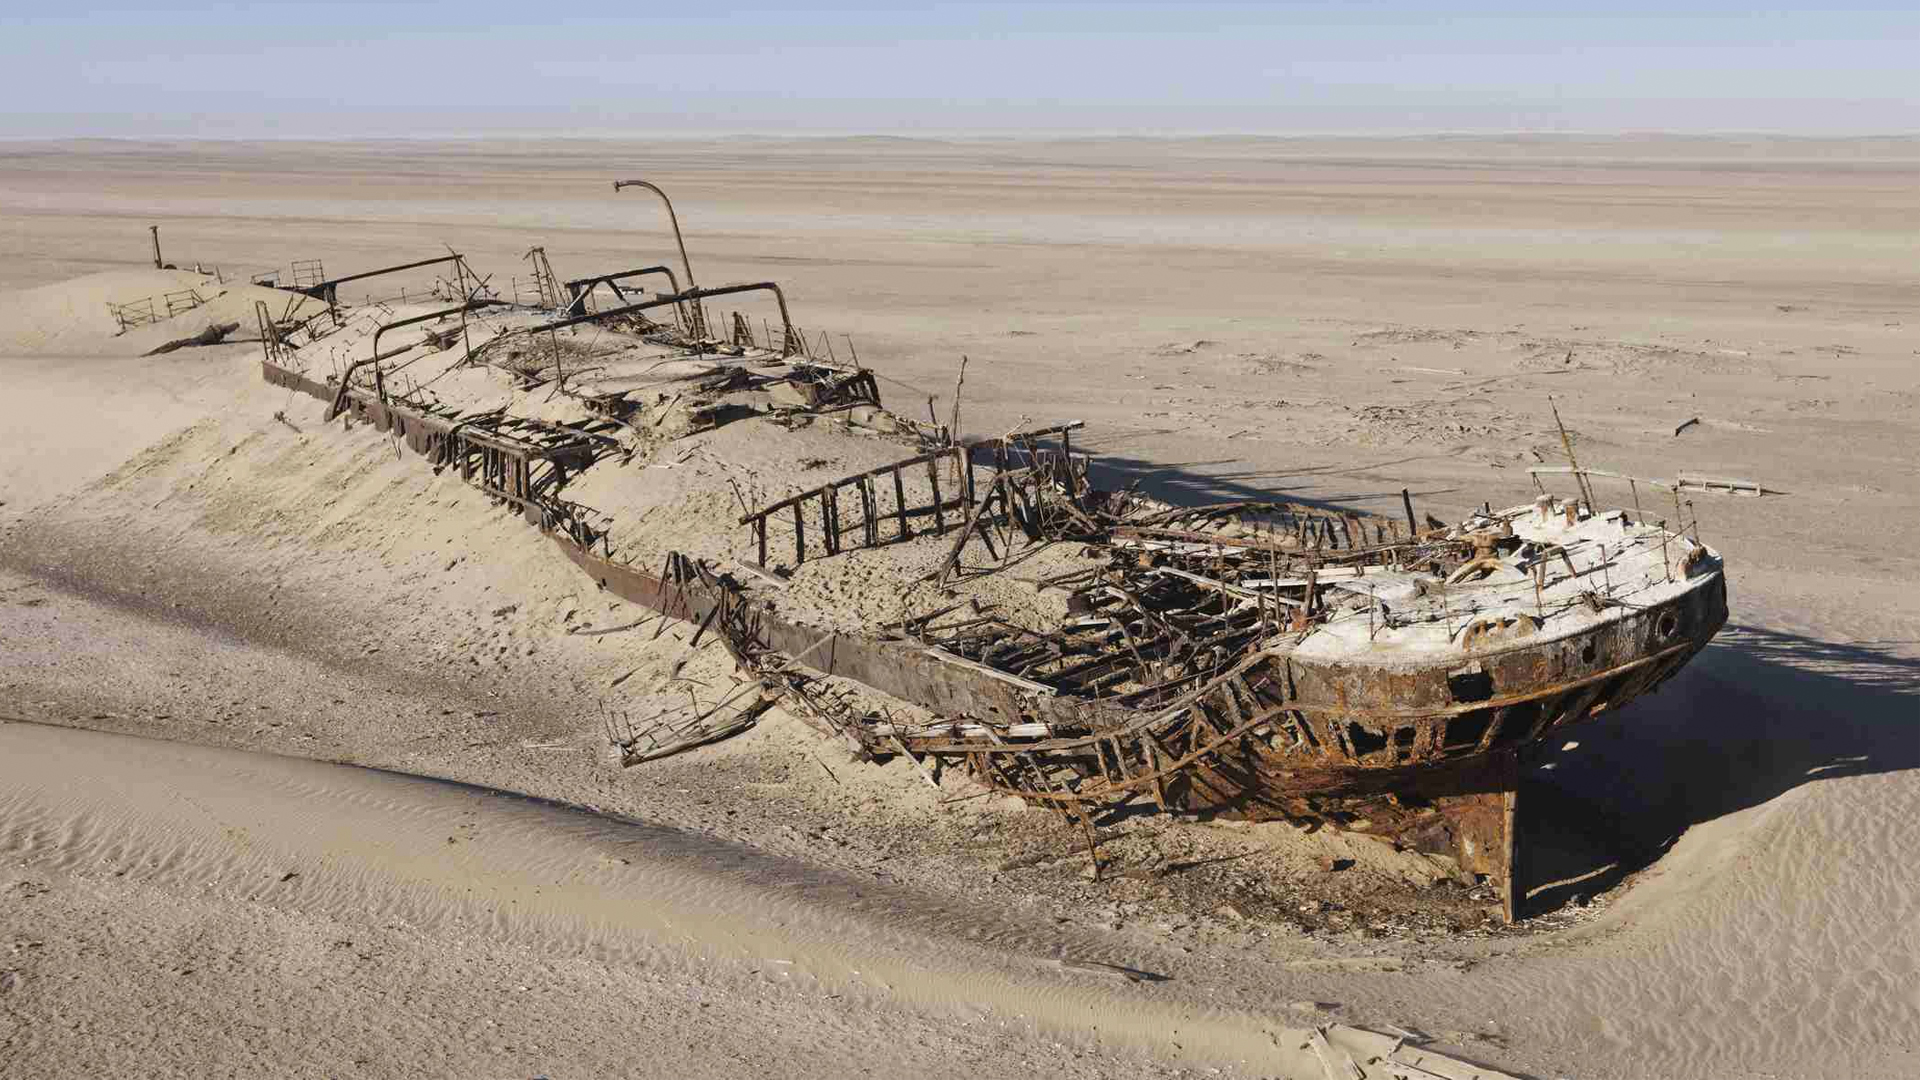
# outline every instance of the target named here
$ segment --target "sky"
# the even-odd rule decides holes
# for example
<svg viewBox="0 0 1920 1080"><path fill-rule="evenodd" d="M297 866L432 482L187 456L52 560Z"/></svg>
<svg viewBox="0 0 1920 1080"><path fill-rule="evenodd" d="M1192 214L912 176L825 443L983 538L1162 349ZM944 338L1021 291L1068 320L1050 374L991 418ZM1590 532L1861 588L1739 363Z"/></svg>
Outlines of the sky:
<svg viewBox="0 0 1920 1080"><path fill-rule="evenodd" d="M0 138L165 136L208 138L517 135L1405 134L1431 132L1764 132L1829 135L1920 133L1920 0L1866 6L1769 8L1743 4L1627 1L1581 8L1554 2L1134 3L825 4L563 0L199 4L0 1Z"/></svg>

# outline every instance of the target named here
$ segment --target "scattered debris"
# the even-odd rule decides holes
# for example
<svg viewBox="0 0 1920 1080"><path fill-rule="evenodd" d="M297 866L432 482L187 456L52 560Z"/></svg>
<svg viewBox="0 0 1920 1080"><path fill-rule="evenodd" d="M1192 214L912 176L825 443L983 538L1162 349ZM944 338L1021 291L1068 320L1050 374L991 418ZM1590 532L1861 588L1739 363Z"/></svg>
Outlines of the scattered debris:
<svg viewBox="0 0 1920 1080"><path fill-rule="evenodd" d="M1590 469L1577 470L1587 478L1600 477L1625 481L1632 487L1636 504L1635 513L1640 513L1637 503L1639 486L1644 485L1653 490L1668 492L1693 492L1757 497L1765 495L1785 495L1789 492L1767 488L1754 481L1728 478L1710 478L1682 474L1671 480L1660 480L1633 476L1608 470ZM1556 466L1541 466L1528 469L1529 474L1537 477L1545 475L1569 475L1575 472L1573 468Z"/></svg>
<svg viewBox="0 0 1920 1080"><path fill-rule="evenodd" d="M621 751L620 764L627 767L663 758L724 740L751 728L777 702L760 683L751 683L738 689L730 696L711 708L701 710L696 701L685 708L664 712L637 726L626 717L607 715L608 740ZM745 707L732 704L748 691L760 691Z"/></svg>
<svg viewBox="0 0 1920 1080"><path fill-rule="evenodd" d="M567 632L571 635L580 636L602 636L640 627L656 617L650 615L630 622L606 628L592 629L576 627L569 627Z"/></svg>
<svg viewBox="0 0 1920 1080"><path fill-rule="evenodd" d="M1781 491L1766 488L1754 481L1726 478L1715 478L1681 475L1674 480L1674 486L1681 491L1754 497L1787 494Z"/></svg>
<svg viewBox="0 0 1920 1080"><path fill-rule="evenodd" d="M1317 1026L1311 1030L1307 1046L1311 1048L1322 1064L1328 1080L1366 1080L1365 1075L1344 1049L1334 1047L1326 1038L1326 1029Z"/></svg>
<svg viewBox="0 0 1920 1080"><path fill-rule="evenodd" d="M198 334L173 340L152 349L141 355L152 356L169 353L182 348L218 345L224 342L228 335L239 328L239 322L211 324Z"/></svg>

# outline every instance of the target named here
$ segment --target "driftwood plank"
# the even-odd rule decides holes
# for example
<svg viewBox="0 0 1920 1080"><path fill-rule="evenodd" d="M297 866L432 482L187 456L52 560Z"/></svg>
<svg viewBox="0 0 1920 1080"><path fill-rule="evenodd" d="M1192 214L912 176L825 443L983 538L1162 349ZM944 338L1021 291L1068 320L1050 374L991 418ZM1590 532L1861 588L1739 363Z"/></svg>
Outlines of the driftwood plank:
<svg viewBox="0 0 1920 1080"><path fill-rule="evenodd" d="M1316 1027L1311 1032L1308 1044L1322 1063L1328 1080L1365 1080L1365 1075L1345 1051L1331 1045L1327 1040L1323 1029Z"/></svg>

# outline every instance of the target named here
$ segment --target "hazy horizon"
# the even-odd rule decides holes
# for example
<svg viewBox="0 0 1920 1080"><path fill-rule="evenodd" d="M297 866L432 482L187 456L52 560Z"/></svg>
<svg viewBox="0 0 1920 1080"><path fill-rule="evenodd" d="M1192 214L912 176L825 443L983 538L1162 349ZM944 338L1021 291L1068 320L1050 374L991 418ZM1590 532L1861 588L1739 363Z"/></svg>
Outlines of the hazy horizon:
<svg viewBox="0 0 1920 1080"><path fill-rule="evenodd" d="M1218 143L1246 142L1513 143L1572 144L1577 142L1643 144L1665 140L1676 143L1850 143L1891 142L1920 144L1920 128L1908 131L1866 131L1855 133L1830 133L1784 130L1675 131L1671 130L1563 131L1496 130L1238 132L1234 131L1149 133L1086 131L964 131L905 134L876 131L769 132L761 131L589 131L585 132L521 131L422 132L379 134L293 134L223 135L164 133L109 135L0 135L0 144L122 143L127 144L188 143L228 144L285 143L633 142L688 143L753 142L876 142L910 144L1125 142Z"/></svg>
<svg viewBox="0 0 1920 1080"><path fill-rule="evenodd" d="M776 3L714 3L696 10L645 12L592 0L550 13L493 0L454 5L343 0L327 7L260 7L238 15L205 4L146 5L117 0L17 14L0 46L0 136L12 140L86 137L256 139L555 137L587 138L900 136L913 137L1362 137L1639 134L1864 137L1920 131L1920 86L1910 69L1920 38L1920 10L1893 4L1755 12L1720 1L1666 6L1631 0L1595 11L1548 10L1494 0L1435 5L1393 0L1365 3L992 3L919 10L856 2L799 9Z"/></svg>

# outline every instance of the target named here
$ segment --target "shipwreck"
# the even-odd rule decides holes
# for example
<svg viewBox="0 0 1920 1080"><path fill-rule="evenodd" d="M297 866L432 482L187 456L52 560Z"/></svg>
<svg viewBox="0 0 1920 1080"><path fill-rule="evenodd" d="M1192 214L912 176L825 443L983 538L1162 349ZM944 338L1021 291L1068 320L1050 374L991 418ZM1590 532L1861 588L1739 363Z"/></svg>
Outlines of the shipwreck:
<svg viewBox="0 0 1920 1080"><path fill-rule="evenodd" d="M1410 498L1386 516L1280 499L1185 507L1094 484L1096 459L1074 445L1077 421L966 439L954 415L916 419L885 406L877 373L792 322L785 292L773 282L699 288L681 246L681 274L661 265L560 281L541 249L529 253L534 279L504 295L453 254L330 280L311 269L279 312L257 305L265 379L325 401L327 417L386 433L524 517L605 591L690 623L726 646L752 688L663 730L613 732L624 762L644 761L741 730L776 703L862 758L909 757L921 768L963 769L979 785L1055 809L1092 832L1096 815L1130 803L1173 814L1321 822L1451 858L1462 873L1491 885L1508 920L1524 894L1518 773L1527 748L1659 688L1709 642L1728 616L1723 561L1679 520L1639 510L1640 480L1632 509L1602 505L1592 492L1593 471L1561 470L1579 490L1446 523L1416 515ZM759 491L753 454L793 459L819 449L857 465L826 482ZM428 291L347 304L339 287L423 268L446 272ZM862 566L861 610L836 610L814 583L850 561ZM715 310L719 302L760 303L763 317Z"/></svg>

